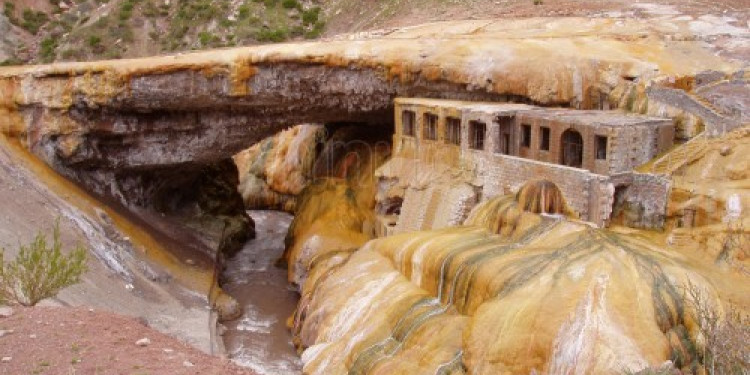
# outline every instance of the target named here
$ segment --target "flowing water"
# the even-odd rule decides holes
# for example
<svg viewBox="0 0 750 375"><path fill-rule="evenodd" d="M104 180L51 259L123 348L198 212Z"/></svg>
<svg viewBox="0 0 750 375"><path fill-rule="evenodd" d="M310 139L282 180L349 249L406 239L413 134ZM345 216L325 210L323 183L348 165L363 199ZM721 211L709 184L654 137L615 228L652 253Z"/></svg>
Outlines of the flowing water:
<svg viewBox="0 0 750 375"><path fill-rule="evenodd" d="M224 290L236 298L243 308L243 315L237 320L225 323L227 330L224 336L225 345L230 358L239 365L250 368L262 375L292 375L301 373L301 363L291 342L291 335L286 326L286 319L294 312L299 295L288 286L286 270L275 267L274 263L284 252L284 238L293 217L285 213L273 211L248 211L256 224L257 237L247 243L243 249L233 258L228 260L223 276L225 281Z"/></svg>

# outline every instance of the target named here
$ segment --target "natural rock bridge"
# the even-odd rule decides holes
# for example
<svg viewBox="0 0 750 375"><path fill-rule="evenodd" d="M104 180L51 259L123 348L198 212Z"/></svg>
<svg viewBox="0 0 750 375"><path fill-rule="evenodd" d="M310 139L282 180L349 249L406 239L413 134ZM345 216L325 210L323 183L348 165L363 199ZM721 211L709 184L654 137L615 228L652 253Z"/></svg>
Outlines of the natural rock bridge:
<svg viewBox="0 0 750 375"><path fill-rule="evenodd" d="M0 68L0 128L66 176L74 178L96 193L113 196L126 205L155 208L166 214L178 212L189 202L207 200L206 196L237 203L232 186L215 177L231 175L232 167L219 163L244 148L288 126L303 122L352 122L375 125L392 122L392 99L397 96L414 96L531 102L542 105L584 108L620 108L639 111L652 110L644 87L658 81L678 87L699 72L710 69L731 72L740 66L715 55L703 41L691 34L689 22L674 19L659 21L566 18L562 20L543 19L447 22L385 33L317 42L231 49L145 59ZM242 209L214 209L213 214L242 216ZM196 186L212 186L196 194Z"/></svg>

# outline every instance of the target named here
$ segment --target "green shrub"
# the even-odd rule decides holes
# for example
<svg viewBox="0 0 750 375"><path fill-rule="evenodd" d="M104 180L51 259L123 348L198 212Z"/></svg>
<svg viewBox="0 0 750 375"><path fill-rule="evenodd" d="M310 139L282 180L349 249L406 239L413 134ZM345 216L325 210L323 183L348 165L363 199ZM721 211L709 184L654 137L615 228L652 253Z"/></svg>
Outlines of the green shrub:
<svg viewBox="0 0 750 375"><path fill-rule="evenodd" d="M0 253L0 299L13 303L17 303L26 306L33 306L43 299L53 297L63 288L79 282L81 276L86 270L86 249L78 245L73 251L66 255L61 252L62 244L60 240L59 223L54 226L53 237L53 242L50 247L44 234L40 232L30 244L26 246L21 245L18 255L12 262L4 263L4 248Z"/></svg>
<svg viewBox="0 0 750 375"><path fill-rule="evenodd" d="M296 0L282 0L282 6L287 9L292 9L301 7L300 3Z"/></svg>
<svg viewBox="0 0 750 375"><path fill-rule="evenodd" d="M52 62L55 57L55 53L57 46L57 41L53 38L49 38L44 39L40 44L40 55L43 62Z"/></svg>
<svg viewBox="0 0 750 375"><path fill-rule="evenodd" d="M315 7L302 13L302 19L304 24L307 25L311 25L315 24L318 20L321 9L319 7Z"/></svg>
<svg viewBox="0 0 750 375"><path fill-rule="evenodd" d="M257 33L256 38L257 40L263 42L276 42L274 43L282 42L287 39L287 33L285 29L277 29L273 30L267 29L262 29Z"/></svg>
<svg viewBox="0 0 750 375"><path fill-rule="evenodd" d="M95 47L101 44L101 37L100 37L96 35L92 35L88 38L87 42L90 47Z"/></svg>
<svg viewBox="0 0 750 375"><path fill-rule="evenodd" d="M25 9L23 13L23 21L21 26L33 34L37 34L42 26L49 21L49 19L46 13L40 11L36 12L31 9Z"/></svg>
<svg viewBox="0 0 750 375"><path fill-rule="evenodd" d="M250 15L250 9L248 5L244 4L238 8L238 18L241 20L247 19Z"/></svg>
<svg viewBox="0 0 750 375"><path fill-rule="evenodd" d="M202 46L208 46L218 39L215 36L209 32L203 31L198 34L199 40Z"/></svg>
<svg viewBox="0 0 750 375"><path fill-rule="evenodd" d="M120 5L118 17L121 21L125 21L129 20L132 16L135 6L140 0L126 0Z"/></svg>

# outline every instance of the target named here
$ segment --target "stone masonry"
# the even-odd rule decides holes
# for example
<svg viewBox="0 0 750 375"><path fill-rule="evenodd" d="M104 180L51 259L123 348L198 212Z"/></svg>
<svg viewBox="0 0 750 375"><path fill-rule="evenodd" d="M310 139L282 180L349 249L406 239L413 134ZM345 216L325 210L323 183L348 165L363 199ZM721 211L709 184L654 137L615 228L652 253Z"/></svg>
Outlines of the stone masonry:
<svg viewBox="0 0 750 375"><path fill-rule="evenodd" d="M660 227L663 222L669 188L668 180L633 172L636 168L673 146L674 126L671 120L623 113L618 111L584 111L554 108L549 109L520 104L496 103L481 103L428 99L398 98L395 103L394 157L414 160L422 168L429 169L438 165L468 172L472 177L467 182L476 187L478 202L498 195L512 193L529 180L548 179L560 187L570 207L584 220L603 226L609 225L614 213L621 213L620 205L630 205L630 214L621 219L625 224L642 227ZM438 213L452 211L446 206L449 197L438 188L406 188L397 230L429 229L431 222L440 227L458 219L445 220Z"/></svg>

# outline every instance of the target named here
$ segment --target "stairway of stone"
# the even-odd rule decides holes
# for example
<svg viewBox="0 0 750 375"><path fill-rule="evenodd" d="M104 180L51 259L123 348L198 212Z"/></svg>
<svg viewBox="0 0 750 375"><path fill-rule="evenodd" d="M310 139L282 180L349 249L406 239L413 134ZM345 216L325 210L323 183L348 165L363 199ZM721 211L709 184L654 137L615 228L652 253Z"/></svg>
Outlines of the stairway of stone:
<svg viewBox="0 0 750 375"><path fill-rule="evenodd" d="M739 76L729 77L711 82L697 87L691 92L685 92L705 107L711 110L716 114L730 119L730 121L735 120L736 115L721 108L719 108L712 102L702 95L702 93L708 92L722 85L741 85L750 86L750 77L748 77L744 74Z"/></svg>
<svg viewBox="0 0 750 375"><path fill-rule="evenodd" d="M669 244L674 247L683 247L688 245L694 241L693 236L687 231L676 229L670 233L669 238Z"/></svg>
<svg viewBox="0 0 750 375"><path fill-rule="evenodd" d="M428 230L432 229L433 224L435 221L435 217L442 199L442 191L436 188L432 188L431 194L425 213L424 219L422 225L422 230Z"/></svg>
<svg viewBox="0 0 750 375"><path fill-rule="evenodd" d="M665 175L670 175L682 167L703 156L708 149L709 142L707 138L701 133L686 143L674 149L657 160L651 167L651 173Z"/></svg>
<svg viewBox="0 0 750 375"><path fill-rule="evenodd" d="M707 110L711 111L716 115L722 117L728 117L729 115L715 106L712 102L705 98L699 95L692 93L686 93L691 96L692 96L695 101L702 105Z"/></svg>
<svg viewBox="0 0 750 375"><path fill-rule="evenodd" d="M715 131L729 131L741 125L739 119L725 113L708 100L695 93L677 89L662 87L651 87L648 92L649 99L664 103L692 114L700 118L707 127Z"/></svg>

